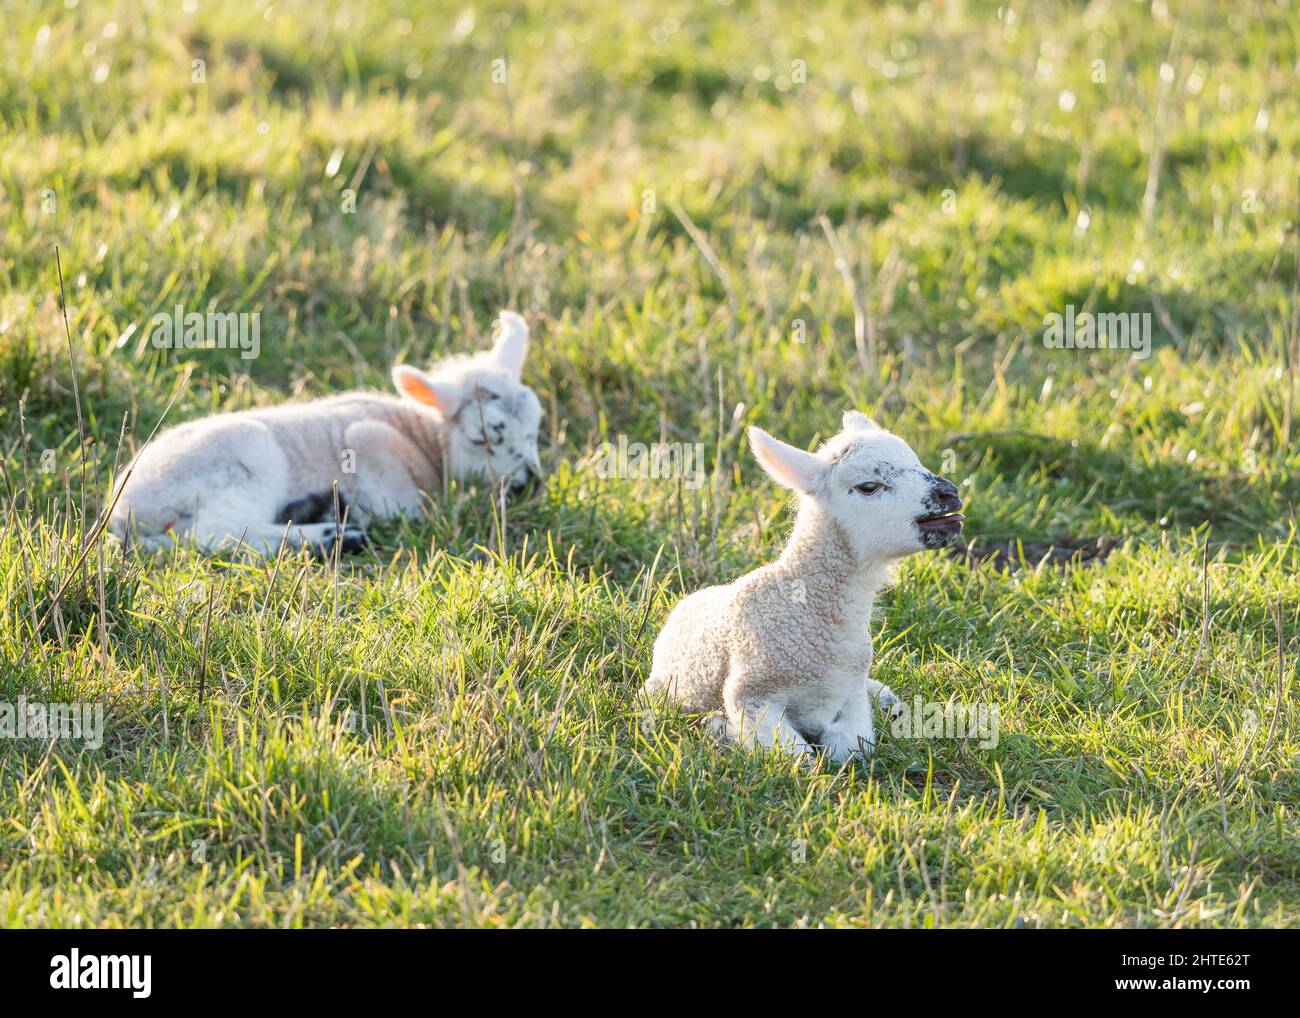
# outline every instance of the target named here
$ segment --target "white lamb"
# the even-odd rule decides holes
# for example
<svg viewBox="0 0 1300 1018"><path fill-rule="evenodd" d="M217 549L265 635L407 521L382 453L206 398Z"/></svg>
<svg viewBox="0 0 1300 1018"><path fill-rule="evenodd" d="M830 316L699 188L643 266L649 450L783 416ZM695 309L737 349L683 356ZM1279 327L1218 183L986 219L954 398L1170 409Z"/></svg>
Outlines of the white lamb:
<svg viewBox="0 0 1300 1018"><path fill-rule="evenodd" d="M337 540L345 552L365 544L364 527L370 519L419 513L423 496L438 489L445 470L458 480L474 476L520 488L540 467L537 445L541 403L520 377L528 346L528 326L517 313L501 312L499 338L489 352L450 358L426 372L407 365L395 365L391 374L400 397L374 392L353 392L322 399L208 417L169 428L143 449L118 485L121 491L109 521L111 533L153 549L182 537L210 549L241 541L261 553L275 553L281 542L327 552ZM347 529L341 529L335 519L335 483L342 510L346 508Z"/></svg>
<svg viewBox="0 0 1300 1018"><path fill-rule="evenodd" d="M653 701L667 699L694 713L712 712L713 725L741 745L771 747L793 754L823 753L835 763L871 752L875 744L872 696L888 709L899 704L889 687L868 678L873 648L867 622L876 594L890 580L892 564L911 553L950 545L962 530L961 500L955 485L924 468L910 446L855 410L843 416L843 430L812 454L786 444L755 427L749 429L751 449L771 478L798 493L798 517L792 534L780 558L727 585L705 588L686 597L672 611L655 643L651 674L643 692Z"/></svg>

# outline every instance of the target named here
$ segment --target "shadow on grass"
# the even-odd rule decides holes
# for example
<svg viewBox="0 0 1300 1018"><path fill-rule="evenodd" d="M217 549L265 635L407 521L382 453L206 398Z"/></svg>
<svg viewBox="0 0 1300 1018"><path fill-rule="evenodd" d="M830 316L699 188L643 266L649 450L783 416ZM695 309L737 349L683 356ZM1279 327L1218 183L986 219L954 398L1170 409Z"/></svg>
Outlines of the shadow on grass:
<svg viewBox="0 0 1300 1018"><path fill-rule="evenodd" d="M1209 523L1217 538L1253 539L1263 525L1276 519L1279 499L1290 502L1300 498L1300 484L1294 476L1285 479L1280 490L1250 483L1249 475L1233 470L1199 468L1180 460L1154 455L1138 458L1132 450L1102 448L1096 441L1070 440L1024 431L999 431L950 435L944 444L978 454L976 470L1017 487L1041 476L1066 489L1062 503L1077 495L1102 504L1118 516L1133 515L1171 529L1193 529Z"/></svg>

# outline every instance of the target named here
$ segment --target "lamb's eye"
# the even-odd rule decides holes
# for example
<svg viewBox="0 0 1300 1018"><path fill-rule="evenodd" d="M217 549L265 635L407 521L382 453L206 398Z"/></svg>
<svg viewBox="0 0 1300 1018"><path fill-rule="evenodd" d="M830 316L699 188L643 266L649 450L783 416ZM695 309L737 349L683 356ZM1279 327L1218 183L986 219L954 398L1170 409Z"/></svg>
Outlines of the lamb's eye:
<svg viewBox="0 0 1300 1018"><path fill-rule="evenodd" d="M853 490L865 495L873 495L886 488L882 482L870 481L856 485Z"/></svg>

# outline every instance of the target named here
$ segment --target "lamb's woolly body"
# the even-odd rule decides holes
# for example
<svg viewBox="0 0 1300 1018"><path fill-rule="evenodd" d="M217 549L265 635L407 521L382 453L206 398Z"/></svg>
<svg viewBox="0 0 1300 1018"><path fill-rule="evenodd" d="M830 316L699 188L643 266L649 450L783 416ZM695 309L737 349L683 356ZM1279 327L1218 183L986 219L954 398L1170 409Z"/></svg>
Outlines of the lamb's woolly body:
<svg viewBox="0 0 1300 1018"><path fill-rule="evenodd" d="M666 698L695 713L715 712L725 731L736 740L809 753L816 744L834 761L870 751L875 741L871 697L890 707L897 702L890 689L868 678L873 647L867 624L877 593L889 582L893 561L925 544L919 534L856 541L836 514L844 508L818 487L802 493L795 527L781 557L727 585L706 588L688 596L673 609L655 645L651 674L644 691L653 701ZM911 521L927 507L922 487L908 492L908 478L922 476L948 486L924 469L901 441L873 427L874 444L863 441L864 426L853 419L858 433L838 436L818 451L826 477L847 458L850 483L868 462L874 476L893 476L909 501L915 497L917 513L893 519L892 526L901 530L900 519Z"/></svg>
<svg viewBox="0 0 1300 1018"><path fill-rule="evenodd" d="M202 542L209 530L204 518L219 518L230 505L239 504L254 529L259 521L271 525L281 507L303 493L330 492L336 482L351 521L361 526L373 516L391 514L410 507L378 500L387 492L364 467L375 441L385 444L381 453L389 472L399 474L420 491L434 490L442 475L442 421L434 411L382 393L353 392L313 401L231 413L185 423L166 433L167 440L150 447L133 466L129 496L119 500L109 525L123 536L129 519L140 534L191 533ZM343 470L345 450L362 463L356 471ZM276 525L277 542L285 527Z"/></svg>
<svg viewBox="0 0 1300 1018"><path fill-rule="evenodd" d="M846 716L871 726L870 711L854 711L854 701L867 699L866 678L872 662L872 640L866 625L877 593L889 580L887 565L860 574L854 567L848 540L837 524L812 508L802 513L780 558L726 585L706 588L689 596L674 609L656 643L651 676L645 691L655 698L665 694L691 712L721 712L733 737L749 742L756 736L763 708L788 722L801 741L787 740L787 748L804 748L803 743L830 744L834 739L843 756L858 750L857 740L839 731ZM873 730L854 732L873 742ZM741 730L748 713L752 735Z"/></svg>
<svg viewBox="0 0 1300 1018"><path fill-rule="evenodd" d="M761 696L776 695L797 679L812 677L813 682L840 665L864 671L871 663L871 639L864 625L877 592L889 578L884 571L872 576L855 576L847 543L834 521L809 513L799 519L789 542L779 559L728 584L696 591L678 605L655 648L652 689L673 679L677 699L691 711L709 711L723 708L723 681L731 664L749 676L748 691Z"/></svg>

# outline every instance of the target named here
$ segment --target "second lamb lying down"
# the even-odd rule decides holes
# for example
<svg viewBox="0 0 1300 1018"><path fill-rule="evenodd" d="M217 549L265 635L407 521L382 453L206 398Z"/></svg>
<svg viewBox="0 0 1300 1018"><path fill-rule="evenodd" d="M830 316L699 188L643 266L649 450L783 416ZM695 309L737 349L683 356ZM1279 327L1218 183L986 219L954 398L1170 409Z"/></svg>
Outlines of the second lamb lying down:
<svg viewBox="0 0 1300 1018"><path fill-rule="evenodd" d="M889 582L891 565L910 554L951 544L962 530L961 500L953 483L925 469L910 446L857 411L848 411L841 431L813 454L793 447L754 427L748 432L753 453L770 476L799 495L797 522L780 558L727 585L698 590L675 606L655 644L651 674L644 692L653 701L669 700L692 712L712 712L716 726L742 745L772 747L794 754L822 753L837 763L874 749L873 697L888 709L898 705L892 690L867 676L873 659L867 620L878 591Z"/></svg>
<svg viewBox="0 0 1300 1018"><path fill-rule="evenodd" d="M519 488L540 468L537 445L541 403L520 377L528 346L528 326L518 313L501 312L499 338L490 351L448 358L428 372L397 364L391 372L398 396L362 391L311 401L212 416L170 428L142 450L121 480L109 524L112 533L148 549L169 546L175 539L188 539L209 550L238 543L265 554L275 554L281 543L328 552L337 541L342 551L356 550L366 542L364 527L370 519L419 514L424 497L436 491L447 474L459 480L478 478Z"/></svg>

